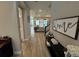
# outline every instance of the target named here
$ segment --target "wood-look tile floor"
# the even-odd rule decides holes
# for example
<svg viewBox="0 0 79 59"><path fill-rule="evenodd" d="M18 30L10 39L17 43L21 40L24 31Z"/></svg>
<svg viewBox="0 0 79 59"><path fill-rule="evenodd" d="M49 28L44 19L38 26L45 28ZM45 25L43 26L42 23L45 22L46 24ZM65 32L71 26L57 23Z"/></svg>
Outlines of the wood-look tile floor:
<svg viewBox="0 0 79 59"><path fill-rule="evenodd" d="M42 32L36 32L34 35L34 37L31 37L31 39L23 42L22 44L22 48L23 56L26 57L49 57L50 55L48 51L46 46L45 45L45 40L44 33Z"/></svg>

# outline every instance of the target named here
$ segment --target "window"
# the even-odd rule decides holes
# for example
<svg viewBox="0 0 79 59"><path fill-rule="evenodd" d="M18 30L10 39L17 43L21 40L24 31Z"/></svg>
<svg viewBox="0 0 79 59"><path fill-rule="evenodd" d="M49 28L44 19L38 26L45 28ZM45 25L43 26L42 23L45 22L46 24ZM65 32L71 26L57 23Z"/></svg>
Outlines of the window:
<svg viewBox="0 0 79 59"><path fill-rule="evenodd" d="M36 26L39 26L40 22L39 20L36 20Z"/></svg>
<svg viewBox="0 0 79 59"><path fill-rule="evenodd" d="M39 26L42 27L43 27L43 24L44 22L41 18Z"/></svg>
<svg viewBox="0 0 79 59"><path fill-rule="evenodd" d="M48 20L44 20L44 27L47 26Z"/></svg>
<svg viewBox="0 0 79 59"><path fill-rule="evenodd" d="M31 21L31 25L36 26L43 27L47 26L48 22L48 20L46 19L32 19Z"/></svg>

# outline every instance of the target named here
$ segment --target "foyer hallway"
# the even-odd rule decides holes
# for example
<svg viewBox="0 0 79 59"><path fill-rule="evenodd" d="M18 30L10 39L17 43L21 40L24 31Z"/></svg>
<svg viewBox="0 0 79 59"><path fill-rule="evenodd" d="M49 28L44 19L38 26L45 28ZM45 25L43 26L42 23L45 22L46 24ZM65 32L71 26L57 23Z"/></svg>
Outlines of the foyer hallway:
<svg viewBox="0 0 79 59"><path fill-rule="evenodd" d="M31 39L23 42L22 44L22 48L23 56L26 57L27 56L28 57L32 57L30 56L35 57L49 57L50 56L46 46L45 45L45 40L44 33L42 32L38 32L34 33L33 37L31 34Z"/></svg>

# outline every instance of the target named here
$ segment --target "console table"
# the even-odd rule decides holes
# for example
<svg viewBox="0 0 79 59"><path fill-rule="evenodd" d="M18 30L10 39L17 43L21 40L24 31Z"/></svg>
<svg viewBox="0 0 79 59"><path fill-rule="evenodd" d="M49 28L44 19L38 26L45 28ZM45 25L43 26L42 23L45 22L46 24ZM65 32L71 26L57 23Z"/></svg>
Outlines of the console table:
<svg viewBox="0 0 79 59"><path fill-rule="evenodd" d="M65 56L64 53L65 48L59 43L56 45L55 45L50 41L48 41L50 45L51 46L47 46L47 43L46 45L48 49L48 51L49 51L51 56L54 57L64 57ZM46 42L47 42L47 41L46 40Z"/></svg>
<svg viewBox="0 0 79 59"><path fill-rule="evenodd" d="M0 40L0 57L8 57L13 56L13 50L11 40L10 38L6 40L4 39L5 40Z"/></svg>

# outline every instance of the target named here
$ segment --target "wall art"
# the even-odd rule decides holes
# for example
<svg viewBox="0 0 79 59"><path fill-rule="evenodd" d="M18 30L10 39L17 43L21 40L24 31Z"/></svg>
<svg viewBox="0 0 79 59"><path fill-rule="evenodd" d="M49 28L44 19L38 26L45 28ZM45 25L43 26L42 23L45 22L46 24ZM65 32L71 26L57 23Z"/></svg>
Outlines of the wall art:
<svg viewBox="0 0 79 59"><path fill-rule="evenodd" d="M69 17L65 18L55 19L53 22L53 30L54 30L65 35L75 39L77 39L79 30L79 17L77 16L73 16L75 17Z"/></svg>

